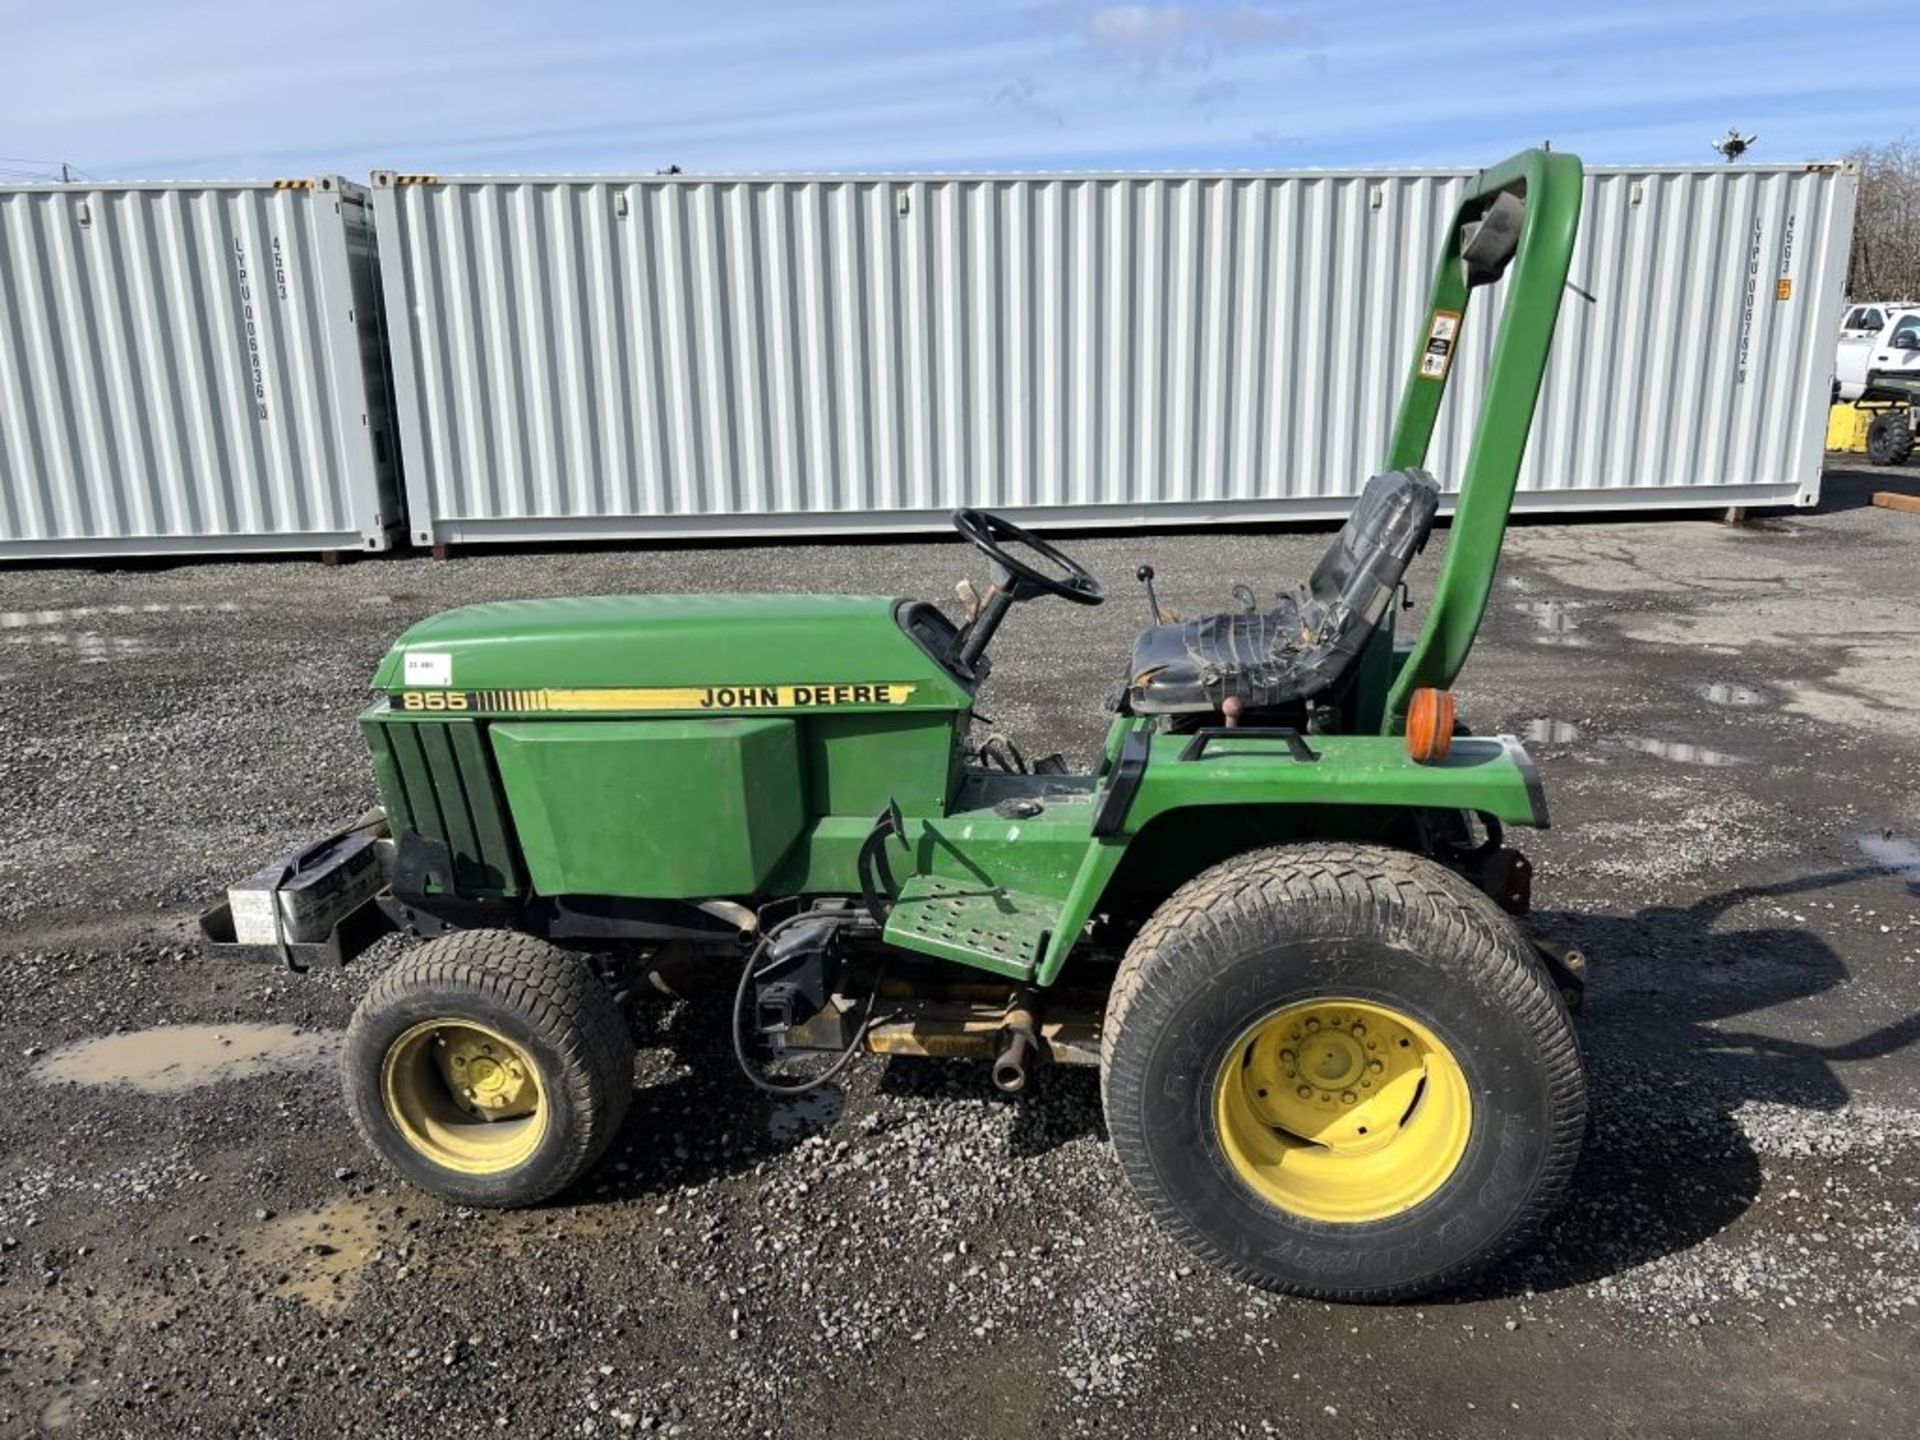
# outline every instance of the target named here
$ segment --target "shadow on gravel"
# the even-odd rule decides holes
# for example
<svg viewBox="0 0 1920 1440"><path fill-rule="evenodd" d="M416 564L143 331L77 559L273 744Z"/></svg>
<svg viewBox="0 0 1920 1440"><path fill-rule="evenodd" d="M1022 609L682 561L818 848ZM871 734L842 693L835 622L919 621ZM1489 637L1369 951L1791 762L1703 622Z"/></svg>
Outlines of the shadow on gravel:
<svg viewBox="0 0 1920 1440"><path fill-rule="evenodd" d="M1799 895L1882 875L1876 867L1822 873L1772 885L1735 888L1684 907L1652 907L1622 918L1571 912L1540 912L1538 928L1579 945L1591 957L1594 973L1579 1031L1589 1071L1591 1124L1566 1205L1543 1239L1499 1268L1462 1300L1578 1286L1693 1248L1744 1214L1759 1193L1763 1170L1736 1112L1751 1101L1819 1113L1838 1111L1851 1097L1832 1064L1885 1055L1920 1040L1920 1014L1908 1015L1851 1042L1823 1046L1722 1027L1721 1022L1821 993L1847 979L1847 965L1825 941L1801 927L1718 930L1719 918L1743 902Z"/></svg>
<svg viewBox="0 0 1920 1440"><path fill-rule="evenodd" d="M1029 1093L1018 1096L1005 1095L993 1088L990 1063L901 1059L889 1060L881 1074L877 1091L886 1095L981 1100L1013 1110L1009 1147L1012 1158L1036 1158L1077 1139L1105 1136L1097 1069L1089 1066L1042 1066L1034 1072Z"/></svg>
<svg viewBox="0 0 1920 1440"><path fill-rule="evenodd" d="M850 1141L884 1132L889 1123L870 1117L862 1128L837 1128L850 1091L1006 1106L1013 1110L1009 1150L1013 1158L1037 1157L1078 1138L1103 1134L1097 1070L1079 1067L1042 1067L1027 1097L1005 1096L993 1088L988 1063L893 1059L879 1065L865 1058L837 1082L798 1097L773 1097L754 1088L739 1072L726 1037L729 995L707 995L641 1012L637 1040L643 1050L664 1050L672 1059L673 1078L638 1083L623 1128L590 1188L569 1193L564 1203L592 1205L651 1198L670 1190L742 1173L822 1132Z"/></svg>
<svg viewBox="0 0 1920 1440"><path fill-rule="evenodd" d="M1862 458L1856 463L1849 463L1843 468L1829 468L1823 473L1818 511L1822 513L1845 511L1870 506L1875 492L1888 491L1910 495L1920 495L1920 468L1910 465L1895 467L1869 467Z"/></svg>

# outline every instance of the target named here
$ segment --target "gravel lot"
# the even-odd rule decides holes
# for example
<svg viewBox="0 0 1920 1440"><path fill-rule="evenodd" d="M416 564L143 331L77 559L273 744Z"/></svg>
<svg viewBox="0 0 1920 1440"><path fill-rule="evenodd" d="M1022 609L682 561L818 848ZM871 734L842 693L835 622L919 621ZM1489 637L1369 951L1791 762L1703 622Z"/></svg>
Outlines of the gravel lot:
<svg viewBox="0 0 1920 1440"><path fill-rule="evenodd" d="M1832 473L1825 508L1735 529L1700 520L1519 526L1461 696L1475 729L1526 734L1542 763L1556 828L1528 838L1542 922L1596 962L1582 1033L1593 1075L1594 1125L1571 1203L1545 1238L1467 1298L1394 1310L1337 1308L1253 1294L1190 1264L1134 1210L1106 1148L1093 1075L1053 1071L1029 1101L1002 1100L977 1068L866 1062L839 1095L773 1106L734 1076L713 1004L645 1010L639 1093L614 1155L564 1203L505 1217L456 1209L391 1181L353 1137L331 1077L331 1051L381 952L341 974L301 977L205 960L191 936L191 913L222 886L376 798L353 721L380 651L412 619L475 599L626 590L811 590L941 594L974 560L957 542L472 553L454 558L0 571L0 1044L11 1083L0 1129L0 1434L584 1434L1806 1435L1877 1426L1920 1407L1920 914L1920 727L1920 520L1863 505L1888 477ZM1142 607L1128 576L1150 558L1170 605L1219 608L1235 579L1269 590L1306 572L1325 534L1208 532L1083 538L1070 545L1117 593L1097 611L1037 602L1002 631L986 710L1030 752L1087 760ZM172 1054L153 1026L206 1025Z"/></svg>

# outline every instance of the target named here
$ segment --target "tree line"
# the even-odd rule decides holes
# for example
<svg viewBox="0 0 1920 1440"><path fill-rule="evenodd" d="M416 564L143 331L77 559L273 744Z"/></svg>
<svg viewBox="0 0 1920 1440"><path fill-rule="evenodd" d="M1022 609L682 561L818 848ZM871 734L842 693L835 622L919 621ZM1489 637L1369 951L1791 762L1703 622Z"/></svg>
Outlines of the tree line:
<svg viewBox="0 0 1920 1440"><path fill-rule="evenodd" d="M1920 144L1907 137L1886 144L1856 149L1848 157L1862 167L1848 278L1848 295L1859 300L1920 300Z"/></svg>

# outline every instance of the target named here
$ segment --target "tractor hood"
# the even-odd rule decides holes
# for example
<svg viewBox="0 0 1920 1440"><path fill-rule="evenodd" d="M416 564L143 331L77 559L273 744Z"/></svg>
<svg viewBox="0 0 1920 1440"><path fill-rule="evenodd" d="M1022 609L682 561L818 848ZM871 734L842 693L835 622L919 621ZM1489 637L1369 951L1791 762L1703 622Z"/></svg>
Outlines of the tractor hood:
<svg viewBox="0 0 1920 1440"><path fill-rule="evenodd" d="M498 602L458 608L431 617L410 628L390 647L373 680L382 691L440 693L443 701L407 705L411 709L517 712L534 711L708 711L719 709L965 708L969 697L961 685L896 623L897 600L881 597L767 595L629 595Z"/></svg>

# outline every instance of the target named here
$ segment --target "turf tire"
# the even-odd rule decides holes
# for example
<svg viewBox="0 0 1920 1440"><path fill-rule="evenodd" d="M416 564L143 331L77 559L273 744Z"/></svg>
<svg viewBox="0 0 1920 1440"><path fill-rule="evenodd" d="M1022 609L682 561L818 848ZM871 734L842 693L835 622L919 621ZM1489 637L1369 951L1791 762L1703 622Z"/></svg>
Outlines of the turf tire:
<svg viewBox="0 0 1920 1440"><path fill-rule="evenodd" d="M1133 941L1119 969L1104 1024L1102 1090L1107 1123L1125 1177L1148 1212L1190 1251L1247 1283L1294 1294L1338 1301L1387 1302L1456 1287L1525 1239L1563 1196L1584 1134L1586 1110L1584 1077L1571 1020L1553 981L1510 921L1487 897L1432 860L1381 847L1317 842L1248 852L1205 871L1167 899ZM1375 1222L1331 1224L1293 1215L1263 1201L1235 1174L1220 1145L1213 1120L1214 1079L1248 1026L1285 1004L1331 996L1375 1001L1417 1018L1438 1035L1464 1069L1474 1105L1471 1132L1459 1164L1436 1192L1407 1211Z"/></svg>
<svg viewBox="0 0 1920 1440"><path fill-rule="evenodd" d="M342 1086L356 1126L369 1145L409 1182L460 1204L499 1208L533 1205L562 1191L598 1160L619 1129L633 1094L633 1039L614 998L582 959L537 938L505 930L468 930L445 935L410 952L378 978L358 1007L347 1032L342 1059ZM441 1166L406 1142L388 1113L381 1091L385 1055L397 1039L425 1020L467 1018L486 1024L519 1046L538 1069L551 1117L539 1148L513 1168L495 1174L470 1175Z"/></svg>

